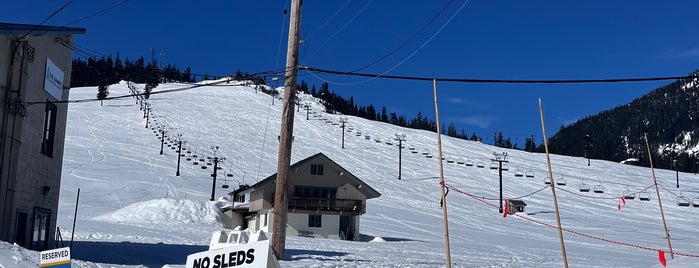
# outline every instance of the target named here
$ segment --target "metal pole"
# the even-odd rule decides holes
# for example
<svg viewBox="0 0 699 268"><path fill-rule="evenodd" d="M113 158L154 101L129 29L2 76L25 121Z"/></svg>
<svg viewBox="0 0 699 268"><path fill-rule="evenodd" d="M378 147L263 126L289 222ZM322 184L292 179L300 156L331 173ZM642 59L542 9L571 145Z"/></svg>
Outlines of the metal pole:
<svg viewBox="0 0 699 268"><path fill-rule="evenodd" d="M498 161L499 163L499 195L500 193L499 202L499 212L502 213L503 213L503 199L502 174L502 161Z"/></svg>
<svg viewBox="0 0 699 268"><path fill-rule="evenodd" d="M161 130L161 142L160 155L163 155L164 142L165 132L164 130Z"/></svg>
<svg viewBox="0 0 699 268"><path fill-rule="evenodd" d="M182 151L182 142L180 139L178 146L178 156L177 167L176 176L180 176L180 166Z"/></svg>
<svg viewBox="0 0 699 268"><path fill-rule="evenodd" d="M402 140L399 139L399 167L398 180L401 180L401 173L402 169L401 165L402 161Z"/></svg>
<svg viewBox="0 0 699 268"><path fill-rule="evenodd" d="M146 110L146 123L145 128L148 128L149 120L149 113L150 109L148 107Z"/></svg>
<svg viewBox="0 0 699 268"><path fill-rule="evenodd" d="M214 201L215 199L215 190L217 175L218 159L219 161L218 157L214 157L214 163L213 174L211 175L213 179L212 186L211 197L210 201Z"/></svg>
<svg viewBox="0 0 699 268"><path fill-rule="evenodd" d="M342 118L340 118L341 125L342 131L342 149L344 149L344 145L345 131L345 127L347 122L348 122L346 117Z"/></svg>
<svg viewBox="0 0 699 268"><path fill-rule="evenodd" d="M71 238L70 249L72 250L73 241L75 232L76 221L77 217L78 206L79 202L80 188L78 188L76 200L76 202L74 214L74 219L71 234Z"/></svg>

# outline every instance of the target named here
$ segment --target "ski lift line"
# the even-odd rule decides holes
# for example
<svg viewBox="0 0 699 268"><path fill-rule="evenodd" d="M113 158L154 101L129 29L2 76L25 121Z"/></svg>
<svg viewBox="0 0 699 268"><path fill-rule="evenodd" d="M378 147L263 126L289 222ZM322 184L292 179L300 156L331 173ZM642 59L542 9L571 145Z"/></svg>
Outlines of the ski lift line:
<svg viewBox="0 0 699 268"><path fill-rule="evenodd" d="M537 194L542 191L548 188L550 186L545 186L540 189L528 194L516 197L512 197L504 198L505 199L520 199L524 198ZM492 198L480 197L483 199L492 201L499 200L499 198Z"/></svg>
<svg viewBox="0 0 699 268"><path fill-rule="evenodd" d="M561 187L556 189L561 190L578 196L586 198L595 199L609 200L623 198L624 196L625 195L620 196L604 197L587 195L581 194L574 191L571 191ZM633 193L627 193L636 195L645 191L647 191L647 189L649 189L655 185L650 185L638 191Z"/></svg>
<svg viewBox="0 0 699 268"><path fill-rule="evenodd" d="M598 236L596 236L573 230L566 228L561 228L561 230L566 232L591 239L624 246L629 247L645 250L657 252L664 249L659 249L643 246L632 244L630 243L613 240ZM489 202L482 198L462 191L458 189L447 183L444 183L445 187L449 188L455 191L473 199L481 202L488 206L490 206L494 208L498 208L498 206ZM548 223L538 220L516 213L513 215L536 224L542 225L550 228L558 230L558 228L556 225ZM693 254L681 253L674 251L672 252L676 255L694 258L699 258L699 254Z"/></svg>

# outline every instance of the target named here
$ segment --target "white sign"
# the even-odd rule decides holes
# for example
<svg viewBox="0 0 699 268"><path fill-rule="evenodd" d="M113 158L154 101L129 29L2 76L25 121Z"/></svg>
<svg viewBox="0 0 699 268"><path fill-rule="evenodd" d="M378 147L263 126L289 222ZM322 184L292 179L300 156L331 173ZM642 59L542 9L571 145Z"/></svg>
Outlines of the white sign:
<svg viewBox="0 0 699 268"><path fill-rule="evenodd" d="M70 247L61 248L50 250L40 252L40 267L63 268L67 268L71 267L70 251Z"/></svg>
<svg viewBox="0 0 699 268"><path fill-rule="evenodd" d="M269 239L263 241L253 242L242 244L235 244L219 249L212 250L191 254L187 258L185 268L219 268L242 267L250 267L263 268L268 267L268 261L270 261L270 252Z"/></svg>
<svg viewBox="0 0 699 268"><path fill-rule="evenodd" d="M45 91L46 91L57 100L62 100L63 83L64 77L64 72L59 68L47 57L46 62L46 70L44 86Z"/></svg>

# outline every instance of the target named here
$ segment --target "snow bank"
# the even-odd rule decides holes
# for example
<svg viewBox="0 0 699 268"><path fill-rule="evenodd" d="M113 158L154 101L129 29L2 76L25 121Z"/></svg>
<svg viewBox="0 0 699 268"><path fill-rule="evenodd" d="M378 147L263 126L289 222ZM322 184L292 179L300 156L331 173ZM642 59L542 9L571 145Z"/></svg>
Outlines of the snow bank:
<svg viewBox="0 0 699 268"><path fill-rule="evenodd" d="M39 255L37 252L25 249L15 244L10 244L4 241L0 241L0 267L32 268L39 266L38 259L39 261Z"/></svg>
<svg viewBox="0 0 699 268"><path fill-rule="evenodd" d="M187 223L206 223L208 224L220 222L220 211L216 202L200 202L191 200L179 199L154 199L146 201L132 204L114 212L94 217L93 220L109 222L138 224L149 223L166 223L170 222Z"/></svg>

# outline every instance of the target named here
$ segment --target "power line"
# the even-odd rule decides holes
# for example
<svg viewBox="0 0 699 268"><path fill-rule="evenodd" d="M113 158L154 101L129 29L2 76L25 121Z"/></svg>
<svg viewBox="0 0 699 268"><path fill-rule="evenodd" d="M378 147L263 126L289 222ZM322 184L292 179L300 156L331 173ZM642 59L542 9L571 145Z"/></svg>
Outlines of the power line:
<svg viewBox="0 0 699 268"><path fill-rule="evenodd" d="M87 19L98 15L116 8L128 2L130 0L124 0L120 2L107 8L100 10L91 14L75 20L66 24L63 25L64 27L70 25Z"/></svg>
<svg viewBox="0 0 699 268"><path fill-rule="evenodd" d="M365 69L374 65L380 62L404 47L421 33L439 17L453 2L453 0L450 0L446 5L442 7L443 8L436 13L431 19L409 38L396 48L383 56L372 62L362 67L356 69L351 72L359 71Z"/></svg>
<svg viewBox="0 0 699 268"><path fill-rule="evenodd" d="M38 26L42 25L47 21L54 16L59 13L74 1L75 0L70 0L61 7L55 11L43 20L36 26L31 30L24 35L19 39L24 39L24 38L32 33Z"/></svg>
<svg viewBox="0 0 699 268"><path fill-rule="evenodd" d="M501 83L524 84L564 84L587 83L609 83L632 82L642 82L699 78L699 74L695 74L684 76L647 77L633 78L620 78L598 79L485 79L463 78L450 78L407 76L364 73L331 70L312 67L301 66L299 70L305 70L311 72L330 74L352 76L390 79L420 81L431 81L436 80L440 82L471 83Z"/></svg>

